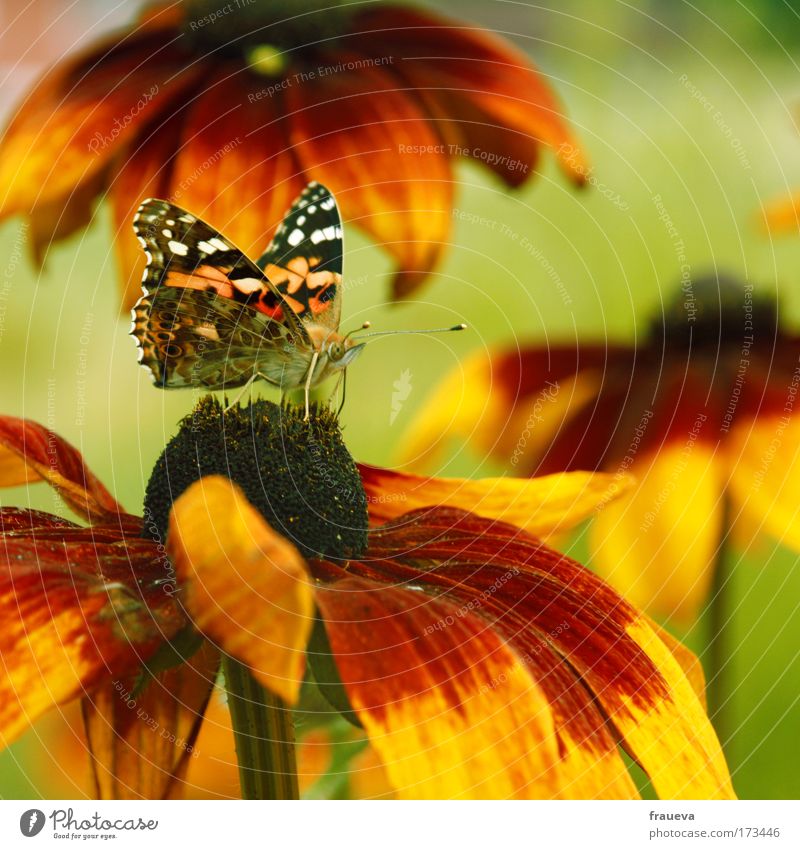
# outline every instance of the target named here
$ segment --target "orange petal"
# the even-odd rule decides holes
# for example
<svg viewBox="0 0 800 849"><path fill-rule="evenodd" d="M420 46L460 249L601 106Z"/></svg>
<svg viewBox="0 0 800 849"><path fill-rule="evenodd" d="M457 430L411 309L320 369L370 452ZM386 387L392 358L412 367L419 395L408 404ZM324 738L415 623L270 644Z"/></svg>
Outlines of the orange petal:
<svg viewBox="0 0 800 849"><path fill-rule="evenodd" d="M393 519L418 508L444 506L461 508L487 518L496 519L515 525L536 536L545 536L569 529L593 514L632 486L632 479L623 474L617 475L598 473L574 472L531 478L499 477L478 480L426 477L360 464L359 469L367 496L370 520L377 524Z"/></svg>
<svg viewBox="0 0 800 849"><path fill-rule="evenodd" d="M6 535L0 543L0 603L4 625L0 638L3 674L0 680L0 726L6 745L53 704L67 702L113 675L130 675L167 639L171 638L184 623L173 601L162 589L163 568L155 544L142 540L110 544L85 541L88 529L50 526L49 531L30 536Z"/></svg>
<svg viewBox="0 0 800 849"><path fill-rule="evenodd" d="M108 179L108 168L98 172L75 188L68 197L60 197L54 202L39 204L36 209L36 214L30 217L30 237L33 260L38 267L44 263L45 257L52 244L87 226L92 221L94 201L100 194Z"/></svg>
<svg viewBox="0 0 800 849"><path fill-rule="evenodd" d="M528 176L535 165L538 145L543 142L554 150L565 173L578 184L583 183L588 173L587 162L565 118L563 109L550 86L525 54L506 41L479 27L409 8L385 7L366 11L357 16L353 27L354 33L345 43L375 56L392 57L391 72L400 76L425 100L449 143L466 149L466 155L484 162L510 185L518 185Z"/></svg>
<svg viewBox="0 0 800 849"><path fill-rule="evenodd" d="M437 262L449 234L452 196L451 174L445 147L421 109L397 87L396 79L381 68L366 66L353 71L345 70L317 77L312 83L293 85L286 90L294 149L307 174L328 186L337 196L346 220L364 229L395 258L399 269L394 283L395 295L408 295ZM337 53L329 57L329 66L365 59L361 56Z"/></svg>
<svg viewBox="0 0 800 849"><path fill-rule="evenodd" d="M255 508L251 506L239 488L225 478L211 475L193 484L175 501L170 518L168 547L183 589L182 600L197 628L217 643L227 652L247 664L261 683L289 703L296 702L305 667L304 651L314 620L313 588L306 575L304 561L293 545L269 527Z"/></svg>
<svg viewBox="0 0 800 849"><path fill-rule="evenodd" d="M77 449L51 431L33 421L0 415L0 486L11 486L30 481L44 480L54 487L71 509L84 518L109 521L126 512L96 477L89 471Z"/></svg>
<svg viewBox="0 0 800 849"><path fill-rule="evenodd" d="M369 563L349 563L347 573L423 587L458 605L455 620L472 611L480 613L513 646L553 701L561 750L576 749L587 765L604 752L591 711L570 699L570 689L553 690L552 667L546 667L551 649L564 660L578 681L587 688L615 729L615 735L648 773L660 798L732 798L730 777L716 737L702 705L677 659L644 618L594 574L516 529L455 510L438 510L415 513L371 535ZM613 793L614 784L603 785L597 778L618 779L611 762L592 776L596 796ZM451 620L443 619L434 630L437 638L451 627Z"/></svg>
<svg viewBox="0 0 800 849"><path fill-rule="evenodd" d="M123 295L121 308L123 312L130 310L142 293L142 277L146 261L144 253L131 227L134 214L143 200L149 197L165 198L168 194L169 182L180 140L180 131L185 115L185 109L170 114L162 121L159 117L121 149L114 162L115 176L108 189L114 218L114 247L120 267Z"/></svg>
<svg viewBox="0 0 800 849"><path fill-rule="evenodd" d="M119 678L84 697L83 708L85 728L92 759L96 799L144 799L182 798L185 790L184 778L187 767L197 755L196 740L219 667L219 652L205 641L203 645L190 659L143 682L136 677Z"/></svg>
<svg viewBox="0 0 800 849"><path fill-rule="evenodd" d="M223 233L252 258L260 257L288 208L306 184L291 150L280 93L265 97L258 79L236 67L224 65L188 110L182 144L170 183L169 199L178 205L186 207Z"/></svg>
<svg viewBox="0 0 800 849"><path fill-rule="evenodd" d="M631 470L638 480L632 491L600 512L594 521L590 532L596 570L627 598L638 606L659 616L692 622L706 602L712 578L712 569L722 533L722 496L726 475L724 460L709 444L698 441L671 442L664 445L656 456L639 458Z"/></svg>
<svg viewBox="0 0 800 849"><path fill-rule="evenodd" d="M753 528L765 531L796 552L800 551L800 439L800 422L789 403L789 411L781 416L771 416L743 422L731 431L726 447L730 477L729 485L733 506L732 512L735 518L741 513Z"/></svg>
<svg viewBox="0 0 800 849"><path fill-rule="evenodd" d="M349 784L349 798L356 799L396 798L396 794L389 780L384 767L374 747L369 745L350 761Z"/></svg>
<svg viewBox="0 0 800 849"><path fill-rule="evenodd" d="M408 589L379 584L359 578L346 578L330 588L319 589L317 597L341 676L352 704L364 726L392 784L401 798L551 798L559 795L558 754L549 704L514 652L476 616L457 617L458 608ZM431 637L429 628L437 622L455 616L453 625Z"/></svg>
<svg viewBox="0 0 800 849"><path fill-rule="evenodd" d="M175 34L161 32L132 43L129 49L111 50L91 64L87 59L69 64L64 71L46 78L32 92L7 129L0 147L0 183L3 198L0 215L5 216L19 212L33 213L69 197L74 190L100 173L123 144L151 118L170 107L200 75L200 66L186 68L187 59L174 44Z"/></svg>

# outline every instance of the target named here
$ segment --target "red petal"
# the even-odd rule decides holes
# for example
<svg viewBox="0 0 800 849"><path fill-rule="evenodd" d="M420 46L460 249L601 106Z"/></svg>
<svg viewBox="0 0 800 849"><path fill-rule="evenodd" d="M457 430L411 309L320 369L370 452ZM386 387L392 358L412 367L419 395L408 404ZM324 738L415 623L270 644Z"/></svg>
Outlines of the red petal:
<svg viewBox="0 0 800 849"><path fill-rule="evenodd" d="M0 725L7 743L53 704L69 701L87 688L95 687L105 676L130 674L185 622L164 586L165 567L155 544L142 540L125 544L89 543L80 538L86 529L61 528L61 539L5 538L0 543L0 603L4 625L0 638L0 652L6 672L0 681ZM50 528L54 536L60 529Z"/></svg>
<svg viewBox="0 0 800 849"><path fill-rule="evenodd" d="M340 201L346 219L362 228L393 255L399 265L394 294L407 295L434 266L449 235L452 196L451 173L442 141L421 109L399 88L395 77L379 68L367 66L316 77L313 81L290 86L286 92L296 153L308 175L328 185ZM361 56L337 53L328 59L330 66L363 60Z"/></svg>
<svg viewBox="0 0 800 849"><path fill-rule="evenodd" d="M122 311L130 310L142 293L142 279L146 258L132 227L134 214L143 200L149 197L164 198L168 196L170 179L179 145L181 128L186 112L182 110L170 114L163 120L159 117L144 129L121 150L113 165L116 175L110 186L109 192L114 218L114 246L121 269L123 293Z"/></svg>
<svg viewBox="0 0 800 849"><path fill-rule="evenodd" d="M197 64L187 68L189 57L181 51L179 35L166 22L164 27L148 25L144 34L125 37L109 48L107 44L58 66L34 88L7 128L0 149L0 186L4 190L0 215L37 210L69 197L74 189L101 172L121 145L155 114L167 109L200 75L201 69Z"/></svg>
<svg viewBox="0 0 800 849"><path fill-rule="evenodd" d="M411 515L371 535L370 553L375 559L366 564L348 563L347 574L377 580L401 581L445 594L461 612L479 611L513 645L524 662L535 665L540 675L547 670L549 646L575 670L577 681L588 687L619 735L648 772L661 797L731 797L730 779L715 735L689 680L644 618L596 576L517 529L455 510L439 509ZM571 739L594 745L591 716L560 700L562 726Z"/></svg>
<svg viewBox="0 0 800 849"><path fill-rule="evenodd" d="M395 588L359 578L346 578L331 588L319 588L317 597L340 673L351 701L382 760L392 785L406 798L552 798L560 795L562 785L552 717L544 697L512 651L476 616L456 617L458 608L409 589ZM431 638L431 626L454 617L454 626Z"/></svg>
<svg viewBox="0 0 800 849"><path fill-rule="evenodd" d="M582 184L588 172L587 163L565 119L564 110L549 85L527 56L509 43L479 27L409 8L388 6L369 10L358 15L353 26L354 34L345 43L377 59L391 57L389 68L423 98L450 144L461 148L456 155L471 156L485 163L510 185L520 185L535 167L539 143L545 143L554 150L566 174L577 183Z"/></svg>
<svg viewBox="0 0 800 849"><path fill-rule="evenodd" d="M590 410L604 378L632 368L635 358L631 348L597 345L563 346L476 353L446 376L435 389L414 421L405 439L402 454L405 461L418 463L421 458L436 464L451 437L473 441L480 450L513 465L516 475L575 469L595 470L598 464L591 454L598 446L605 451L609 429L613 429L618 413L597 422L597 432L581 434L586 446L572 434L565 443L575 461L558 468L554 462L546 470L540 467L542 452L558 450L562 431L576 414L587 406ZM586 466L580 462L588 454L591 460Z"/></svg>
<svg viewBox="0 0 800 849"><path fill-rule="evenodd" d="M51 431L33 421L0 415L0 468L3 472L0 485L5 486L15 485L21 482L42 479L51 484L75 513L85 518L109 521L126 512L87 467L77 449Z"/></svg>
<svg viewBox="0 0 800 849"><path fill-rule="evenodd" d="M183 777L196 752L196 741L219 667L219 652L205 641L203 647L184 663L154 676L137 692L138 678L119 678L83 698L84 721L91 754L97 799L139 798L154 799L183 797Z"/></svg>
<svg viewBox="0 0 800 849"><path fill-rule="evenodd" d="M208 82L203 92L190 107L183 131L182 145L170 183L169 200L186 207L222 232L247 254L255 258L263 252L286 211L305 185L299 166L292 155L281 95L265 96L257 78L233 65L226 65Z"/></svg>

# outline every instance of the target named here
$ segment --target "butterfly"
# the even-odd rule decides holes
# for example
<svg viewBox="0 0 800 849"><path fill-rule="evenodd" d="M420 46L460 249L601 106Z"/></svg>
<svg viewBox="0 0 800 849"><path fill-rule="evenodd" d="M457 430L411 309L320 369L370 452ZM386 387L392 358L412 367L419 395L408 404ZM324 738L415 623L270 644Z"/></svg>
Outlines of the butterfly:
<svg viewBox="0 0 800 849"><path fill-rule="evenodd" d="M133 218L133 228L148 258L142 282L143 294L133 308L131 333L139 348L139 362L150 371L155 384L163 389L202 387L211 390L246 386L259 377L285 390L304 387L305 417L309 417L309 390L336 373L343 377L346 368L360 353L366 343L339 333L342 299L343 238L341 216L334 195L320 183L311 182L288 211L263 255L255 262L209 224L167 200L146 199ZM463 329L465 325L441 330Z"/></svg>

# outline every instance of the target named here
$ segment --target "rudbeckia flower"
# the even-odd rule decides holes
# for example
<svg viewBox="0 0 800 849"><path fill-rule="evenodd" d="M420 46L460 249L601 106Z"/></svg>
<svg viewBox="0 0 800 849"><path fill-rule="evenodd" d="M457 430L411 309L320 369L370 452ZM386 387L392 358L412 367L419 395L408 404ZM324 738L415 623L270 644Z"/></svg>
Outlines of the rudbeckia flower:
<svg viewBox="0 0 800 849"><path fill-rule="evenodd" d="M695 657L578 564L548 548L537 536L578 522L615 493L604 475L564 475L538 480L503 478L478 481L431 479L355 464L344 446L334 416L322 411L305 423L298 411L261 401L226 412L211 398L202 399L164 451L146 489L144 520L125 513L69 444L36 423L0 418L2 482L45 480L89 523L83 527L39 511L1 509L3 537L0 728L7 743L53 704L81 697L99 796L177 796L223 653L233 658L260 688L293 705L307 673L332 706L363 727L394 791L405 798L630 798L639 795L618 748L623 745L663 798L731 798L733 793L724 757L702 706L702 680Z"/></svg>
<svg viewBox="0 0 800 849"><path fill-rule="evenodd" d="M216 2L196 1L150 9L135 26L60 62L32 89L15 114L0 143L0 218L20 213L31 217L31 239L36 256L91 220L93 200L108 193L113 213L128 310L137 297L142 268L138 245L128 225L143 197L162 197L189 208L229 236L246 252L260 251L291 201L310 180L319 180L334 190L348 219L385 247L396 263L394 295L411 293L438 260L451 232L452 160L468 157L490 168L510 187L518 186L532 175L542 144L554 149L567 176L580 185L588 169L552 91L527 56L502 39L479 28L402 6L307 8L292 16L286 7L258 0L226 14Z"/></svg>
<svg viewBox="0 0 800 849"><path fill-rule="evenodd" d="M800 423L795 413L800 376L800 336L779 325L775 301L755 295L752 286L726 277L690 281L669 309L653 323L643 344L637 346L612 343L517 347L476 355L434 391L435 403L426 406L411 427L403 454L408 458L435 460L449 436L467 439L517 473L546 474L570 470L601 470L613 475L631 474L639 483L597 515L590 531L593 566L634 604L660 616L691 623L709 597L726 536L733 529L737 543L748 544L761 530L800 552L797 482L800 471Z"/></svg>

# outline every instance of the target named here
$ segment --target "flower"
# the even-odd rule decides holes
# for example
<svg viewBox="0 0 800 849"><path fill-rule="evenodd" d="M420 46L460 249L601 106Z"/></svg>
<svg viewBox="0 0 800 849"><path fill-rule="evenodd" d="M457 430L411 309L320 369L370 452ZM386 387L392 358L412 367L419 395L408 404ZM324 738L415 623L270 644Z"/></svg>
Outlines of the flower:
<svg viewBox="0 0 800 849"><path fill-rule="evenodd" d="M97 791L91 775L90 760L82 733L81 704L72 702L57 710L53 710L37 723L35 739L27 741L25 764L28 778L37 795L46 798L92 799ZM359 797L353 792L373 793L385 788L385 781L381 781L380 764L371 762L369 748L363 745L363 731L342 720L331 728L321 726L298 729L297 748L297 770L300 793L305 798L314 797L333 784L336 791L343 784L351 797ZM191 755L182 788L186 797L193 799L241 799L230 714L223 691L217 686L208 702L201 728ZM342 772L342 760L353 763L350 773ZM352 749L357 751L357 757L349 756Z"/></svg>
<svg viewBox="0 0 800 849"><path fill-rule="evenodd" d="M795 409L800 378L800 336L779 325L775 301L755 296L753 286L722 276L689 281L665 315L653 323L644 345L590 343L493 351L490 356L476 355L435 390L435 403L426 407L411 427L403 453L408 458L425 455L434 435L438 452L448 435L465 437L519 473L544 474L568 470L602 470L613 475L632 474L639 484L596 516L591 529L592 560L599 572L636 605L663 617L692 622L709 596L715 564L728 524L735 527L739 541L746 544L761 529L800 552L797 490L800 431Z"/></svg>
<svg viewBox="0 0 800 849"><path fill-rule="evenodd" d="M150 9L135 26L57 64L31 91L10 122L0 145L0 217L21 213L31 216L31 239L36 256L92 219L92 201L108 192L113 212L127 308L137 299L143 265L129 222L142 198L156 195L188 208L234 239L245 252L258 256L288 205L308 181L318 179L334 190L348 218L382 244L397 263L394 294L410 294L439 259L451 231L452 159L465 156L485 165L513 188L532 175L542 143L554 149L567 176L581 185L588 168L549 86L524 54L502 39L479 28L403 6L385 5L354 10L327 3L292 16L261 0L224 14L216 0L194 0Z"/></svg>
<svg viewBox="0 0 800 849"><path fill-rule="evenodd" d="M178 796L223 651L238 659L262 685L292 705L307 674L334 709L363 725L391 788L401 797L631 798L638 795L617 743L642 766L661 798L733 797L727 766L702 705L703 678L693 655L581 566L550 549L535 536L578 522L621 487L602 475L574 474L541 479L433 480L353 463L332 414L323 411L305 423L297 411L261 401L223 413L216 400L202 399L166 448L147 486L144 521L125 513L87 468L75 449L39 424L0 418L2 483L44 479L91 524L83 527L37 511L2 508L3 554L0 594L4 622L0 650L6 673L0 683L0 729L8 742L53 704L81 697L99 796Z"/></svg>

